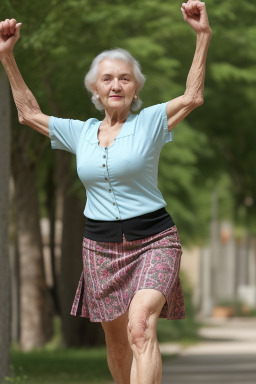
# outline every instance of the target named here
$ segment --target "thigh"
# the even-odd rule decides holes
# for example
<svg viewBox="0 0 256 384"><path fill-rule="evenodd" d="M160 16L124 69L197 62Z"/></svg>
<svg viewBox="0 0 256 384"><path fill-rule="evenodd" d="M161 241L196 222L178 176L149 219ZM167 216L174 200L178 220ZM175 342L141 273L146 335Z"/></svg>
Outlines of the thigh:
<svg viewBox="0 0 256 384"><path fill-rule="evenodd" d="M109 322L102 322L101 324L104 330L105 334L106 343L109 344L117 343L126 344L128 341L127 329L128 321L128 311L122 315L115 319Z"/></svg>
<svg viewBox="0 0 256 384"><path fill-rule="evenodd" d="M129 308L129 312L133 310L134 308L143 307L147 308L150 312L159 315L164 304L166 300L165 296L159 291L155 289L140 289L140 290L136 292L131 301Z"/></svg>

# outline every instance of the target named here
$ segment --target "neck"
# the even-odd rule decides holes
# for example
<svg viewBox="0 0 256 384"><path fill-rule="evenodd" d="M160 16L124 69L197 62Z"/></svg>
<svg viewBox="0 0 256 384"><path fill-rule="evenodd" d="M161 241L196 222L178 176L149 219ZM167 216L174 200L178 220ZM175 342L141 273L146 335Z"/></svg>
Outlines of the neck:
<svg viewBox="0 0 256 384"><path fill-rule="evenodd" d="M105 123L111 126L112 126L119 123L124 123L128 117L130 113L130 108L123 110L111 110L105 109L105 117L103 121Z"/></svg>

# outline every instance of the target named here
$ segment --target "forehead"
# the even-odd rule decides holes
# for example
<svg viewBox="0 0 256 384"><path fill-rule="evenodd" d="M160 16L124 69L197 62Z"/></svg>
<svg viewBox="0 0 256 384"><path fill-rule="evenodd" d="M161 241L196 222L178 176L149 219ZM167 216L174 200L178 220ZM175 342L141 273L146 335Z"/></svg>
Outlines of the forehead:
<svg viewBox="0 0 256 384"><path fill-rule="evenodd" d="M129 74L133 75L133 67L131 63L118 59L104 59L99 63L98 70L98 75L101 76L104 74L110 74L114 75L123 74Z"/></svg>

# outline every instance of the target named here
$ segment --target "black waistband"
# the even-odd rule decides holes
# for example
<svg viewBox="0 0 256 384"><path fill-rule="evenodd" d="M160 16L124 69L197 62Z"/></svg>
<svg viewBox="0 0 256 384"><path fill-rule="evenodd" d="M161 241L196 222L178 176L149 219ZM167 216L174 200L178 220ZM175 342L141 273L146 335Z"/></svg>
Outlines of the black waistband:
<svg viewBox="0 0 256 384"><path fill-rule="evenodd" d="M147 237L156 234L175 225L170 215L164 207L158 210L128 219L116 221L110 221L94 220L86 217L85 231L84 229L84 236L92 240L108 242L123 242L123 232L127 241L131 241Z"/></svg>

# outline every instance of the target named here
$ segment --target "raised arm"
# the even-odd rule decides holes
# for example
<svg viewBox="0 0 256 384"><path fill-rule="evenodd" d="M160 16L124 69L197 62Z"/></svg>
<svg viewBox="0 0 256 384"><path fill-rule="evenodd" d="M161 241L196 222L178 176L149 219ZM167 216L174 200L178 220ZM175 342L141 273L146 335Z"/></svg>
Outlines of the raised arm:
<svg viewBox="0 0 256 384"><path fill-rule="evenodd" d="M168 123L168 130L170 131L194 109L203 104L203 95L205 74L206 60L208 48L211 38L212 32L208 20L205 3L197 0L188 0L188 3L183 3L181 9L184 19L195 31L197 35L196 49L191 68L188 75L185 93L181 96L169 101L166 108Z"/></svg>
<svg viewBox="0 0 256 384"><path fill-rule="evenodd" d="M49 137L49 122L50 116L43 114L35 98L26 85L20 73L13 55L13 49L20 36L21 23L17 23L15 19L7 19L0 23L0 58L10 82L15 103L17 108L19 121L22 124L28 125L40 133Z"/></svg>

